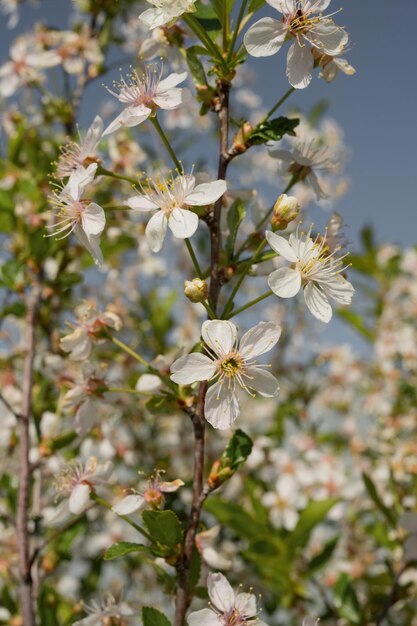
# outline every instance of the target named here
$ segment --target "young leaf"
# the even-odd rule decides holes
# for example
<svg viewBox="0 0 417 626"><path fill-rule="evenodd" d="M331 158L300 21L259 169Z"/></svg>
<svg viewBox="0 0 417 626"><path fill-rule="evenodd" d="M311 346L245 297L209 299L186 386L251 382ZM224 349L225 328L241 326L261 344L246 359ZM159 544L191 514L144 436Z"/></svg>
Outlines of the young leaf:
<svg viewBox="0 0 417 626"><path fill-rule="evenodd" d="M213 7L216 14L223 27L224 25L224 18L228 18L232 10L234 4L234 0L213 0Z"/></svg>
<svg viewBox="0 0 417 626"><path fill-rule="evenodd" d="M298 125L300 120L296 118L291 119L283 116L259 124L254 130L250 136L249 142L254 145L258 145L263 144L269 141L279 141L285 134L295 136L295 132L294 130Z"/></svg>
<svg viewBox="0 0 417 626"><path fill-rule="evenodd" d="M127 542L121 541L110 546L106 551L104 555L104 560L111 560L125 555L134 552L139 552L146 551L147 547L141 544L131 542Z"/></svg>
<svg viewBox="0 0 417 626"><path fill-rule="evenodd" d="M251 13L253 13L260 9L265 4L266 0L250 0L248 8L248 12Z"/></svg>
<svg viewBox="0 0 417 626"><path fill-rule="evenodd" d="M154 542L166 547L173 548L177 546L182 540L182 528L179 520L173 511L154 511L148 510L143 512L143 520Z"/></svg>
<svg viewBox="0 0 417 626"><path fill-rule="evenodd" d="M311 534L315 527L324 520L331 509L338 501L336 498L329 498L323 500L312 502L307 506L301 514L298 522L295 528L289 536L287 540L287 544L290 549L296 550L305 546L308 542Z"/></svg>
<svg viewBox="0 0 417 626"><path fill-rule="evenodd" d="M204 86L208 86L207 80L204 68L202 63L198 56L197 52L195 51L195 47L191 47L186 50L186 58L189 69L194 82L197 88Z"/></svg>
<svg viewBox="0 0 417 626"><path fill-rule="evenodd" d="M391 509L388 508L384 503L378 492L376 487L369 475L363 472L362 476L364 481L365 487L370 497L392 527L395 528L397 527L396 518Z"/></svg>
<svg viewBox="0 0 417 626"><path fill-rule="evenodd" d="M236 470L248 457L252 451L253 443L250 437L240 429L239 429L234 432L232 437L229 441L225 450L222 455L221 460L222 466L225 462L230 469Z"/></svg>
<svg viewBox="0 0 417 626"><path fill-rule="evenodd" d="M142 609L142 618L143 626L171 626L170 622L166 616L162 612L152 607L143 606Z"/></svg>
<svg viewBox="0 0 417 626"><path fill-rule="evenodd" d="M246 213L245 207L243 203L240 199L237 199L231 206L227 214L227 223L229 231L229 234L226 241L226 249L228 257L232 258L237 235L239 227L241 223L245 217Z"/></svg>

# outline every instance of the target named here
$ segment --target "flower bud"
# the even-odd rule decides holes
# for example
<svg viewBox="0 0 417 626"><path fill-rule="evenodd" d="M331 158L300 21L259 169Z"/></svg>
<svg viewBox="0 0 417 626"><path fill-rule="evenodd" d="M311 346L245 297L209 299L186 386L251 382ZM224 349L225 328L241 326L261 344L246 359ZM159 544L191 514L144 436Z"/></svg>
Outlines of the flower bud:
<svg viewBox="0 0 417 626"><path fill-rule="evenodd" d="M207 284L203 279L196 278L191 281L185 281L184 286L184 294L191 302L196 303L200 303L206 300L208 295L208 288Z"/></svg>
<svg viewBox="0 0 417 626"><path fill-rule="evenodd" d="M275 204L273 210L273 215L271 219L271 224L275 230L284 230L288 225L291 222L298 217L300 210L300 205L296 197L281 194Z"/></svg>
<svg viewBox="0 0 417 626"><path fill-rule="evenodd" d="M233 139L233 149L238 153L242 153L246 151L249 146L248 141L249 143L250 136L253 130L253 126L248 122L244 122Z"/></svg>

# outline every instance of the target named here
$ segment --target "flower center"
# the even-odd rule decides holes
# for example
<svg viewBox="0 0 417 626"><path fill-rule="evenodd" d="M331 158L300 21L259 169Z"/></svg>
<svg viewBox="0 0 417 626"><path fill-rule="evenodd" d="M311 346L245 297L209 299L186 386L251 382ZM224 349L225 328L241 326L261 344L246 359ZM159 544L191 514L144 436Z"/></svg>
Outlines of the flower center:
<svg viewBox="0 0 417 626"><path fill-rule="evenodd" d="M245 618L238 612L236 608L232 608L229 612L223 614L222 619L225 626L243 626L246 622Z"/></svg>
<svg viewBox="0 0 417 626"><path fill-rule="evenodd" d="M232 378L242 371L244 362L241 356L237 353L233 353L228 355L220 362L219 367L220 370L223 375L228 378Z"/></svg>
<svg viewBox="0 0 417 626"><path fill-rule="evenodd" d="M319 21L319 18L309 18L307 13L305 13L301 7L295 13L290 19L289 26L290 32L296 35L301 34L309 31L313 25Z"/></svg>

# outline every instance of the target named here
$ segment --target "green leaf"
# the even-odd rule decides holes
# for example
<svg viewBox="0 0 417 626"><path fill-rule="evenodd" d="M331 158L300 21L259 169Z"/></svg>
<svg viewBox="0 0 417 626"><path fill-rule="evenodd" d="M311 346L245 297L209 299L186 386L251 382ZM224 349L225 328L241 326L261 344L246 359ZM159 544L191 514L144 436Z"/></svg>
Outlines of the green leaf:
<svg viewBox="0 0 417 626"><path fill-rule="evenodd" d="M339 536L337 534L336 536L327 541L324 546L320 553L311 559L308 565L308 574L311 575L325 566L333 554L339 540Z"/></svg>
<svg viewBox="0 0 417 626"><path fill-rule="evenodd" d="M266 2L266 0L250 0L248 8L248 12L251 13L253 13L257 11L261 8L263 7Z"/></svg>
<svg viewBox="0 0 417 626"><path fill-rule="evenodd" d="M156 543L166 547L173 548L182 542L182 528L179 520L175 513L169 510L165 511L154 511L148 510L143 512L143 520L151 536L152 540Z"/></svg>
<svg viewBox="0 0 417 626"><path fill-rule="evenodd" d="M242 200L238 199L233 202L227 214L227 223L229 231L229 234L226 241L226 249L228 257L232 258L237 235L239 227L246 215L246 210Z"/></svg>
<svg viewBox="0 0 417 626"><path fill-rule="evenodd" d="M365 487L370 497L373 501L379 510L384 516L389 523L393 528L397 527L396 517L393 513L384 503L378 492L376 487L369 475L364 472L363 471L362 476L364 481Z"/></svg>
<svg viewBox="0 0 417 626"><path fill-rule="evenodd" d="M341 617L342 617L352 624L361 624L362 622L359 602L353 587L351 581L347 575L343 572L340 576L334 587L334 603Z"/></svg>
<svg viewBox="0 0 417 626"><path fill-rule="evenodd" d="M217 497L212 497L205 502L204 508L218 519L220 523L230 528L239 536L250 540L254 540L260 537L268 536L270 530L269 526L263 523L240 506Z"/></svg>
<svg viewBox="0 0 417 626"><path fill-rule="evenodd" d="M202 63L194 47L191 47L186 50L186 58L188 66L194 82L197 87L208 86L208 84L204 68Z"/></svg>
<svg viewBox="0 0 417 626"><path fill-rule="evenodd" d="M237 429L234 433L228 443L226 448L221 457L221 466L225 466L229 467L233 470L236 470L248 457L252 451L253 443L250 437L240 429Z"/></svg>
<svg viewBox="0 0 417 626"><path fill-rule="evenodd" d="M200 553L198 549L194 547L192 555L190 567L190 571L189 584L192 589L196 587L199 581L200 577L202 561Z"/></svg>
<svg viewBox="0 0 417 626"><path fill-rule="evenodd" d="M158 610L152 607L142 606L142 616L143 626L171 626L170 622L164 614Z"/></svg>
<svg viewBox="0 0 417 626"><path fill-rule="evenodd" d="M365 325L365 322L362 315L350 309L340 309L336 312L340 317L358 331L362 336L368 340L373 341L375 338L375 333Z"/></svg>
<svg viewBox="0 0 417 626"><path fill-rule="evenodd" d="M201 4L200 0L196 2L196 12L193 14L194 16L204 28L208 32L212 31L217 32L221 32L222 26L217 16L217 13L208 5Z"/></svg>
<svg viewBox="0 0 417 626"><path fill-rule="evenodd" d="M249 141L251 144L258 145L263 144L269 141L279 141L285 134L295 136L295 129L298 125L300 120L297 117L292 119L282 116L278 118L272 119L258 125L254 130L250 136Z"/></svg>
<svg viewBox="0 0 417 626"><path fill-rule="evenodd" d="M104 555L104 560L112 560L133 552L141 552L146 551L149 549L144 545L131 542L126 542L122 541L112 545L112 546L107 549Z"/></svg>
<svg viewBox="0 0 417 626"><path fill-rule="evenodd" d="M307 545L311 534L315 527L324 520L331 509L338 501L335 497L309 503L302 513L296 526L287 539L287 544L290 549L297 550Z"/></svg>
<svg viewBox="0 0 417 626"><path fill-rule="evenodd" d="M234 0L213 0L213 7L216 14L223 27L226 20L229 16L233 8Z"/></svg>

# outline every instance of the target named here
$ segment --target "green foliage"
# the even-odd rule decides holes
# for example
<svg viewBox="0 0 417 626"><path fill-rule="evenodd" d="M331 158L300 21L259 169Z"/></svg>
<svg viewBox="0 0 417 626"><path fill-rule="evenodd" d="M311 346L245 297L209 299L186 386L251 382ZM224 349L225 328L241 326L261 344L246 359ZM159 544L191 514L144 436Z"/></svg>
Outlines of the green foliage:
<svg viewBox="0 0 417 626"><path fill-rule="evenodd" d="M228 258L232 259L236 240L238 232L239 227L246 215L246 209L244 204L241 199L236 199L233 203L229 209L227 215L227 224L229 231L226 241L226 250Z"/></svg>
<svg viewBox="0 0 417 626"><path fill-rule="evenodd" d="M387 521L393 528L397 528L397 520L393 510L388 508L384 503L381 497L378 492L377 488L375 484L371 478L367 473L363 472L362 475L366 490L367 490L368 494L378 509L383 515Z"/></svg>
<svg viewBox="0 0 417 626"><path fill-rule="evenodd" d="M181 545L183 533L180 521L174 512L170 510L160 511L147 510L143 512L143 520L155 545L157 551L163 554L173 554L177 553L180 543Z"/></svg>
<svg viewBox="0 0 417 626"><path fill-rule="evenodd" d="M312 532L317 525L324 521L328 513L335 505L339 500L335 498L322 499L324 500L310 502L302 512L295 528L290 534L286 544L293 550L296 551L306 546L310 538Z"/></svg>
<svg viewBox="0 0 417 626"><path fill-rule="evenodd" d="M291 119L283 116L264 122L258 125L250 135L249 142L252 145L258 145L266 143L270 141L279 141L286 135L295 136L295 129L298 125L300 120L296 118Z"/></svg>
<svg viewBox="0 0 417 626"><path fill-rule="evenodd" d="M152 607L142 606L142 618L143 626L170 626L170 622L164 614L158 610Z"/></svg>
<svg viewBox="0 0 417 626"><path fill-rule="evenodd" d="M266 1L267 0L250 0L248 7L248 11L249 13L253 13L257 11L265 5Z"/></svg>
<svg viewBox="0 0 417 626"><path fill-rule="evenodd" d="M127 542L121 541L110 546L106 551L104 555L104 560L112 560L126 555L135 552L145 552L149 549L144 545L131 542Z"/></svg>
<svg viewBox="0 0 417 626"><path fill-rule="evenodd" d="M224 27L231 12L234 4L234 0L213 0L213 8L223 28Z"/></svg>
<svg viewBox="0 0 417 626"><path fill-rule="evenodd" d="M246 460L252 451L253 443L250 437L240 429L237 429L234 433L228 443L226 448L221 457L221 467L228 467L233 470L237 470L240 465Z"/></svg>
<svg viewBox="0 0 417 626"><path fill-rule="evenodd" d="M351 624L363 624L361 613L360 605L354 588L351 580L347 574L341 574L338 579L334 588L334 603L340 616L345 619Z"/></svg>

